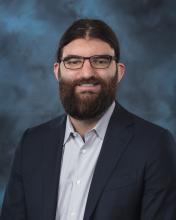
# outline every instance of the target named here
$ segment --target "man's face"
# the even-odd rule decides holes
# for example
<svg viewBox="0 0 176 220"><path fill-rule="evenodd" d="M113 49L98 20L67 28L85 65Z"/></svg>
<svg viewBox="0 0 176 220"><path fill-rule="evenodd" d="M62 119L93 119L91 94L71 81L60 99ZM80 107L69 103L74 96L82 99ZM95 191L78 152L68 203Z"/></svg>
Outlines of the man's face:
<svg viewBox="0 0 176 220"><path fill-rule="evenodd" d="M124 71L124 65L119 63L117 64L113 59L108 68L102 69L97 69L92 67L88 59L86 59L83 64L82 68L73 70L65 68L63 61L59 64L55 62L54 68L54 72L56 77L59 81L60 89L60 96L61 100L66 112L71 116L77 119L82 120L88 120L96 118L100 116L111 104L115 98L117 84L121 79L123 75ZM63 53L62 58L70 56L74 56L89 57L97 55L107 55L114 56L114 49L111 48L109 44L99 39L76 39L66 45L63 49Z"/></svg>

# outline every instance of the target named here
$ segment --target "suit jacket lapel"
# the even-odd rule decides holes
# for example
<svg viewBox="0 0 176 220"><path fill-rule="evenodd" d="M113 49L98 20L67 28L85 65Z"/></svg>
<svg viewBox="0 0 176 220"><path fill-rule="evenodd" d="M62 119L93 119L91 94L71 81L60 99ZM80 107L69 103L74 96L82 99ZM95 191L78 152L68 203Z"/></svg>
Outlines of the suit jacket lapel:
<svg viewBox="0 0 176 220"><path fill-rule="evenodd" d="M63 145L65 130L65 119L66 117L61 118L63 119L57 120L52 125L47 136L47 140L44 144L43 161L43 218L41 219L48 220L54 220L55 218L57 201L58 189L59 180L61 164Z"/></svg>
<svg viewBox="0 0 176 220"><path fill-rule="evenodd" d="M125 150L127 146L128 143L132 137L131 124L132 126L132 116L124 109L119 105L118 105L115 109L110 120L104 140L100 154L97 163L91 184L89 193L86 207L84 216L84 220L88 220L92 214L96 205L97 202L105 186L120 158L122 154Z"/></svg>

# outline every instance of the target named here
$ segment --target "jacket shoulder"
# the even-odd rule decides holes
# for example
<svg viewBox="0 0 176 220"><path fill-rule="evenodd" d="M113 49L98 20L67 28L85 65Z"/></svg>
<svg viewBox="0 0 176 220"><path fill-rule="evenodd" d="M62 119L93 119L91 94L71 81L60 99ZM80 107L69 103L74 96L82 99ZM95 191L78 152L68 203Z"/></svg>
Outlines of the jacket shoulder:
<svg viewBox="0 0 176 220"><path fill-rule="evenodd" d="M152 132L156 132L157 134L157 132L161 133L167 131L165 130L168 130L163 127L156 124L141 117L127 110L122 107L124 110L132 120L135 126L135 129L141 131L150 132L148 131Z"/></svg>
<svg viewBox="0 0 176 220"><path fill-rule="evenodd" d="M40 124L33 127L31 127L27 129L28 133L35 132L40 132L52 129L54 129L58 128L58 127L63 125L66 120L66 115L64 114L60 115L59 116L48 121Z"/></svg>
<svg viewBox="0 0 176 220"><path fill-rule="evenodd" d="M173 139L173 136L169 130L165 128L147 120L127 110L123 107L120 104L120 111L123 112L121 115L123 114L124 119L126 116L127 120L129 120L133 122L133 130L136 136L140 138L141 139L148 141L146 142L153 140L153 141L161 137L161 136L166 134L166 136L172 136Z"/></svg>

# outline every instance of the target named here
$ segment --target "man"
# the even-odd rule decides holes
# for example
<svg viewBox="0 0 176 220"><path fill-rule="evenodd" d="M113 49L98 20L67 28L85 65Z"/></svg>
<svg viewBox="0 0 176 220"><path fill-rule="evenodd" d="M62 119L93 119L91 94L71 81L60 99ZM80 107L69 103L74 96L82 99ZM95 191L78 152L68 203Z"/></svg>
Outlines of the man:
<svg viewBox="0 0 176 220"><path fill-rule="evenodd" d="M124 74L125 66L119 62L120 54L118 40L111 28L101 20L82 19L73 23L64 34L61 39L57 53L57 61L54 65L54 72L59 84L61 101L67 114L39 126L27 130L23 136L21 143L16 153L9 182L3 203L1 220L126 220L176 220L176 146L172 136L167 130L150 123L128 112L115 99L116 89Z"/></svg>

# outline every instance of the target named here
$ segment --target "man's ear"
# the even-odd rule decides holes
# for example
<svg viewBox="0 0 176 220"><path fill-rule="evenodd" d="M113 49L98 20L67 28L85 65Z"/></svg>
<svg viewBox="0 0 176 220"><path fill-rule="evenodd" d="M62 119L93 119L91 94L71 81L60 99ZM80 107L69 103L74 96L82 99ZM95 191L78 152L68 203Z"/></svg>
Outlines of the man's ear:
<svg viewBox="0 0 176 220"><path fill-rule="evenodd" d="M117 72L118 78L118 84L120 82L123 77L125 73L125 65L122 63L117 63L117 68L118 74Z"/></svg>
<svg viewBox="0 0 176 220"><path fill-rule="evenodd" d="M60 65L59 63L54 63L54 73L56 80L58 80L59 82L59 77Z"/></svg>

